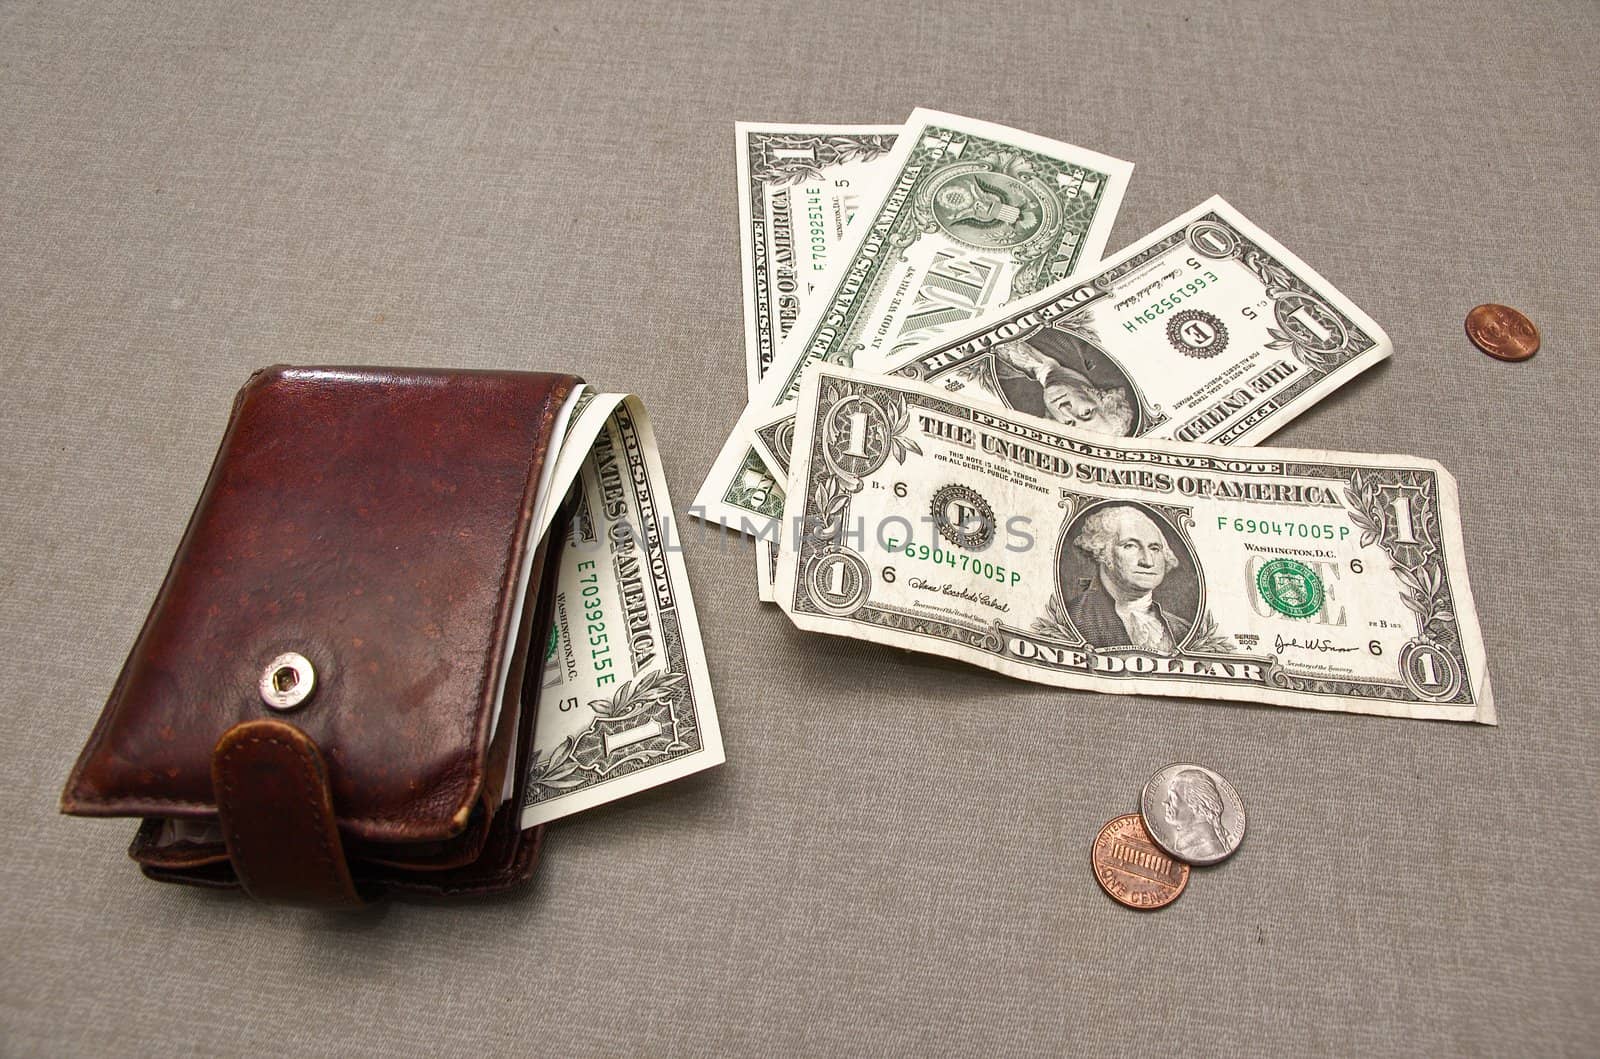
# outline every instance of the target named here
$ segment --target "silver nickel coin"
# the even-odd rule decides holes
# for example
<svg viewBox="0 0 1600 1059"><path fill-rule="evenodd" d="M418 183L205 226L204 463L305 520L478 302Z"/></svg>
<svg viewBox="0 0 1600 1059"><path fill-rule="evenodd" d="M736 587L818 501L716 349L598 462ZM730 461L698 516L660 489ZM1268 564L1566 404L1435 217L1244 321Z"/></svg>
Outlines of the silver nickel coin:
<svg viewBox="0 0 1600 1059"><path fill-rule="evenodd" d="M1164 767L1152 776L1144 787L1140 801L1141 816L1149 834L1158 846L1171 856L1192 865L1208 865L1220 862L1235 852L1241 843L1246 829L1245 807L1235 788L1216 772L1195 764L1177 763Z"/></svg>

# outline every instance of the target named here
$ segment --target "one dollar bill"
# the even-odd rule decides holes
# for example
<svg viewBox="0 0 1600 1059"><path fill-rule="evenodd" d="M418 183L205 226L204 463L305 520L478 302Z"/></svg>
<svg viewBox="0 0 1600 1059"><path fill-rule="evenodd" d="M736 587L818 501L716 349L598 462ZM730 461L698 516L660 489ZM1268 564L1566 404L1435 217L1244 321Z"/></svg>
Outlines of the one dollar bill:
<svg viewBox="0 0 1600 1059"><path fill-rule="evenodd" d="M738 122L736 126L736 163L738 176L748 395L753 397L782 340L803 311L819 280L846 237L847 225L860 205L874 195L900 125L835 125Z"/></svg>
<svg viewBox="0 0 1600 1059"><path fill-rule="evenodd" d="M782 511L782 488L750 446L749 422L793 398L806 366L824 360L872 367L917 343L929 341L993 308L1040 289L1100 257L1132 169L1131 164L1078 147L990 123L919 108L905 124L887 161L878 199L848 228L846 242L780 348L776 359L717 458L692 507L705 518L739 528L743 517L772 518Z"/></svg>
<svg viewBox="0 0 1600 1059"><path fill-rule="evenodd" d="M1263 448L1236 450L1164 440L1109 438L959 397L927 384L829 366L814 371L802 391L785 521L794 524L780 546L776 599L799 627L962 659L1018 678L1064 687L1240 700L1326 710L1495 723L1480 626L1467 580L1455 482L1438 463L1411 457Z"/></svg>
<svg viewBox="0 0 1600 1059"><path fill-rule="evenodd" d="M560 488L572 481L572 514L561 559L551 631L542 651L543 669L521 826L534 826L647 789L721 763L724 755L699 628L653 431L641 403L629 395L582 393L573 409L553 474Z"/></svg>
<svg viewBox="0 0 1600 1059"><path fill-rule="evenodd" d="M780 344L809 301L828 265L845 241L849 223L863 203L876 201L885 163L900 131L900 125L829 125L738 122L735 129L748 397L753 397ZM756 541L757 597L770 603L774 546L770 540Z"/></svg>
<svg viewBox="0 0 1600 1059"><path fill-rule="evenodd" d="M1219 197L1211 198L1102 264L985 317L957 336L916 349L883 367L883 372L936 383L965 400L990 402L1098 433L1236 445L1254 444L1360 373L1392 355L1392 344L1378 324L1318 273ZM778 473L787 475L793 418L792 409L775 411L753 429L757 450Z"/></svg>

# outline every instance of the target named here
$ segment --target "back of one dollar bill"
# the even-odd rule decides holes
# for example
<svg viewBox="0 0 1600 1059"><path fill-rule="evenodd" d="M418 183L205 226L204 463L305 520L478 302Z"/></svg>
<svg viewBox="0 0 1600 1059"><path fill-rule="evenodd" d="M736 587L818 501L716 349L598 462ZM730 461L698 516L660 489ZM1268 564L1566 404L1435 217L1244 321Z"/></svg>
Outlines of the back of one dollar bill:
<svg viewBox="0 0 1600 1059"><path fill-rule="evenodd" d="M915 349L881 368L882 372L938 383L964 400L985 401L1098 433L1236 445L1253 445L1362 372L1392 355L1392 344L1382 329L1344 294L1221 198L1214 197L1101 264L976 321L960 335ZM787 474L793 415L792 407L772 412L753 428L757 451L776 472Z"/></svg>
<svg viewBox="0 0 1600 1059"><path fill-rule="evenodd" d="M924 383L823 365L802 389L776 588L777 601L799 627L958 658L1016 677L1061 687L1230 699L1335 711L1495 723L1481 634L1466 574L1455 480L1433 461L1410 457L1280 449L1233 449L1163 440L1110 438L959 397Z"/></svg>
<svg viewBox="0 0 1600 1059"><path fill-rule="evenodd" d="M912 114L885 160L873 202L866 204L778 350L776 358L718 456L690 510L735 528L747 517L771 519L782 511L781 487L751 447L747 424L755 417L793 399L805 366L824 359L872 367L901 350L956 329L989 309L1029 294L1099 258L1133 167L1128 163L1079 147L1002 126L920 108Z"/></svg>

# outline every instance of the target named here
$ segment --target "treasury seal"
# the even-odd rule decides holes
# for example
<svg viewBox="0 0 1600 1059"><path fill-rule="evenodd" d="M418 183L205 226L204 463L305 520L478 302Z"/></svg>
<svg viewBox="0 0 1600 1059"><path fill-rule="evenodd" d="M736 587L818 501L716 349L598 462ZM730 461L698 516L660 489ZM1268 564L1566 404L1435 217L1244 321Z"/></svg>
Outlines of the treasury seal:
<svg viewBox="0 0 1600 1059"><path fill-rule="evenodd" d="M1323 605L1325 592L1319 576L1305 564L1285 557L1269 561L1259 569L1256 579L1256 585L1262 597L1274 610L1291 618L1304 618L1316 613Z"/></svg>

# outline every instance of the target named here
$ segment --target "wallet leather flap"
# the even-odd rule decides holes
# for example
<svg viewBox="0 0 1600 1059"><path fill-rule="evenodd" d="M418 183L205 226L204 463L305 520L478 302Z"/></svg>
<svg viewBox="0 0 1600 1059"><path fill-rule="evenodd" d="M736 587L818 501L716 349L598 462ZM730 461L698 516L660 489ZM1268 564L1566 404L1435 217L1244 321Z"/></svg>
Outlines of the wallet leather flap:
<svg viewBox="0 0 1600 1059"><path fill-rule="evenodd" d="M84 815L203 817L216 813L211 774L211 751L224 732L242 722L281 715L321 749L340 829L349 837L382 843L444 840L464 828L483 786L498 680L521 616L513 610L523 563L540 476L558 414L577 381L572 376L535 373L279 367L257 372L240 392L212 471L159 595L62 796L63 810ZM304 656L315 676L305 702L280 715L266 704L260 684L270 662L288 651Z"/></svg>
<svg viewBox="0 0 1600 1059"><path fill-rule="evenodd" d="M327 908L354 908L365 903L356 891L337 826L325 764L317 746L299 728L278 719L268 718L243 722L225 732L213 752L212 770L221 826L233 870L246 892L259 899Z"/></svg>

